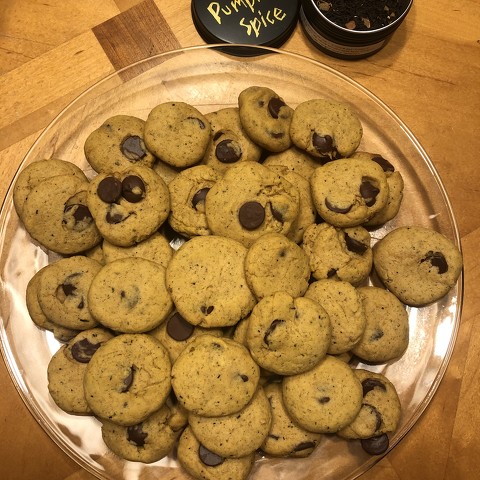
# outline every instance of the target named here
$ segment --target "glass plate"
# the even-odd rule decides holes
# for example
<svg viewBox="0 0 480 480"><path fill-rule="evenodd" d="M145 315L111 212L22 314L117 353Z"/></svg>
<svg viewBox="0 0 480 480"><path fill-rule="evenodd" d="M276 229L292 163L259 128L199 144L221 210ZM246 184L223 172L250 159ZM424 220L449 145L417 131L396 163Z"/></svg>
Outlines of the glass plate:
<svg viewBox="0 0 480 480"><path fill-rule="evenodd" d="M258 56L243 58L235 55L243 46L221 47L212 45L188 48L159 55L137 63L111 75L90 88L67 107L44 131L29 151L20 168L38 159L54 157L74 162L92 176L93 172L84 160L83 147L87 135L107 118L116 114L131 114L145 119L154 106L165 101L182 101L192 104L204 113L236 104L239 92L252 84L271 87L293 107L304 100L321 97L348 103L357 111L364 128L364 136L359 149L378 153L391 160L405 179L404 201L397 218L371 233L375 242L391 229L401 225L423 225L441 232L460 246L458 230L446 192L431 160L407 127L386 105L359 84L323 64L295 54L268 48L258 48ZM48 396L46 366L59 344L50 333L37 328L30 319L25 306L25 287L32 274L57 257L32 242L18 220L12 202L11 186L0 213L1 322L0 329L2 352L13 381L26 405L39 423L62 450L88 471L100 478L157 479L184 478L172 456L150 465L121 460L107 450L102 441L99 422L92 417L72 416L61 411ZM401 359L383 365L359 366L383 373L396 385L403 408L402 420L397 432L391 438L391 450L413 426L432 398L442 378L451 355L458 329L462 299L462 276L455 287L442 300L423 308L408 308L410 327L410 345ZM357 477L379 460L364 453L358 443L325 436L316 451L308 459L259 459L254 468L251 479L344 479Z"/></svg>

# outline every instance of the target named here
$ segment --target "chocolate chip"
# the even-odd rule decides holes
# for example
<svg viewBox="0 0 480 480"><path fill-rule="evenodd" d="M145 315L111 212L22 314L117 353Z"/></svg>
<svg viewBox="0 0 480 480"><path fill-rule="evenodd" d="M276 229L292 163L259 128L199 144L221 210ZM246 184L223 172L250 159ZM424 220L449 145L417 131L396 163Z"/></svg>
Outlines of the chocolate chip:
<svg viewBox="0 0 480 480"><path fill-rule="evenodd" d="M65 283L61 285L64 295L67 296L74 295L77 289L74 285L67 283Z"/></svg>
<svg viewBox="0 0 480 480"><path fill-rule="evenodd" d="M380 413L376 407L370 404L366 403L364 403L362 407L362 408L366 407L367 408L372 412L375 417L376 421L375 428L375 432L379 430L382 425L383 421L381 413Z"/></svg>
<svg viewBox="0 0 480 480"><path fill-rule="evenodd" d="M432 266L438 268L438 274L442 274L448 271L448 264L443 254L440 252L429 251L426 255L420 262L422 263L426 261L430 262Z"/></svg>
<svg viewBox="0 0 480 480"><path fill-rule="evenodd" d="M319 398L318 401L320 404L325 404L329 402L330 401L330 397L326 396Z"/></svg>
<svg viewBox="0 0 480 480"><path fill-rule="evenodd" d="M168 335L172 338L177 341L183 341L188 339L192 335L194 330L194 326L189 323L176 311L167 321L166 330Z"/></svg>
<svg viewBox="0 0 480 480"><path fill-rule="evenodd" d="M136 370L136 366L132 365L130 368L129 374L127 376L123 381L123 385L120 391L124 393L128 392L132 384L134 379L134 375Z"/></svg>
<svg viewBox="0 0 480 480"><path fill-rule="evenodd" d="M101 345L101 343L92 343L86 338L85 338L73 344L71 349L72 357L77 361L81 363L88 363L94 354Z"/></svg>
<svg viewBox="0 0 480 480"><path fill-rule="evenodd" d="M285 321L280 319L276 319L274 320L273 320L268 328L265 333L264 336L263 340L266 345L269 345L269 338L270 336L278 326L284 323L285 323Z"/></svg>
<svg viewBox="0 0 480 480"><path fill-rule="evenodd" d="M384 172L394 172L395 170L394 166L387 160L381 156L379 155L374 155L376 156L372 157L372 161L376 162L377 164L381 166Z"/></svg>
<svg viewBox="0 0 480 480"><path fill-rule="evenodd" d="M247 382L249 379L249 377L247 375L243 374L240 375L240 376L243 382Z"/></svg>
<svg viewBox="0 0 480 480"><path fill-rule="evenodd" d="M129 175L123 179L122 184L122 196L128 201L132 203L138 203L144 198L146 189L145 185L142 179L135 175Z"/></svg>
<svg viewBox="0 0 480 480"><path fill-rule="evenodd" d="M336 151L335 147L333 145L333 138L329 135L321 135L316 132L313 132L312 139L312 144L317 152L322 155L331 154Z"/></svg>
<svg viewBox="0 0 480 480"><path fill-rule="evenodd" d="M224 462L224 458L212 452L200 444L198 451L198 455L200 459L204 464L208 466L213 467L220 465Z"/></svg>
<svg viewBox="0 0 480 480"><path fill-rule="evenodd" d="M328 270L327 274L327 278L330 278L337 274L337 269L333 268L332 268Z"/></svg>
<svg viewBox="0 0 480 480"><path fill-rule="evenodd" d="M69 213L67 212L73 211L73 217L76 223L84 221L91 221L92 217L91 213L87 206L80 204L72 204L74 205L69 205L64 208L64 213Z"/></svg>
<svg viewBox="0 0 480 480"><path fill-rule="evenodd" d="M214 306L201 306L200 310L204 315L208 315L212 313L214 309Z"/></svg>
<svg viewBox="0 0 480 480"><path fill-rule="evenodd" d="M353 205L349 205L348 207L338 207L331 203L329 199L325 197L325 205L327 208L329 210L336 213L346 214L347 213L352 209Z"/></svg>
<svg viewBox="0 0 480 480"><path fill-rule="evenodd" d="M352 252L357 254L362 255L368 250L368 246L352 237L350 237L345 231L344 236L344 237L347 249Z"/></svg>
<svg viewBox="0 0 480 480"><path fill-rule="evenodd" d="M260 226L264 222L265 216L265 212L264 207L259 203L254 201L250 201L243 204L240 208L238 214L239 222L245 229L250 230L254 230Z"/></svg>
<svg viewBox="0 0 480 480"><path fill-rule="evenodd" d="M370 337L370 341L374 341L378 340L384 336L384 332L382 330L376 329L372 334Z"/></svg>
<svg viewBox="0 0 480 480"><path fill-rule="evenodd" d="M218 140L224 133L222 130L217 131L215 134L214 134L212 138L214 142Z"/></svg>
<svg viewBox="0 0 480 480"><path fill-rule="evenodd" d="M380 191L378 188L374 186L368 178L364 177L362 180L360 187L360 193L362 197L365 201L365 203L369 208L375 204L377 195Z"/></svg>
<svg viewBox="0 0 480 480"><path fill-rule="evenodd" d="M115 177L111 176L107 176L98 184L97 191L99 198L103 201L107 203L113 203L117 201L120 197L122 192L122 182Z"/></svg>
<svg viewBox="0 0 480 480"><path fill-rule="evenodd" d="M284 223L284 219L282 213L271 204L273 203L270 203L270 207L271 209L272 215L275 219L281 223Z"/></svg>
<svg viewBox="0 0 480 480"><path fill-rule="evenodd" d="M389 440L387 434L381 434L383 435L373 437L366 439L362 439L361 442L362 448L368 453L372 455L378 455L382 454L387 451L389 444Z"/></svg>
<svg viewBox="0 0 480 480"><path fill-rule="evenodd" d="M128 158L129 160L136 161L146 156L146 150L142 139L138 136L134 135L135 136L129 136L124 139L120 147L121 150L124 156Z"/></svg>
<svg viewBox="0 0 480 480"><path fill-rule="evenodd" d="M386 387L384 383L377 379L373 378L368 378L362 381L363 395L364 396L376 387L381 389L386 392Z"/></svg>
<svg viewBox="0 0 480 480"><path fill-rule="evenodd" d="M142 423L127 427L127 440L133 443L139 447L143 447L148 434L142 430Z"/></svg>
<svg viewBox="0 0 480 480"><path fill-rule="evenodd" d="M113 213L110 211L108 211L106 215L106 222L110 224L116 224L120 223L125 220L126 216L125 218L124 215L120 213Z"/></svg>
<svg viewBox="0 0 480 480"><path fill-rule="evenodd" d="M277 97L272 97L269 101L268 106L268 110L270 114L274 119L278 119L281 107L286 106L285 102L279 98Z"/></svg>
<svg viewBox="0 0 480 480"><path fill-rule="evenodd" d="M218 143L215 150L215 155L218 160L222 163L229 164L234 163L240 160L242 153L240 145L236 142L230 139L225 139Z"/></svg>
<svg viewBox="0 0 480 480"><path fill-rule="evenodd" d="M207 194L210 189L211 188L206 187L199 190L193 195L192 202L192 207L196 209L197 204L205 201Z"/></svg>
<svg viewBox="0 0 480 480"><path fill-rule="evenodd" d="M268 437L274 440L278 440L281 438L278 436L273 434L269 434Z"/></svg>
<svg viewBox="0 0 480 480"><path fill-rule="evenodd" d="M197 122L201 130L205 129L205 125L203 121L200 119L199 118L190 116L191 117L187 117L188 120L193 120Z"/></svg>
<svg viewBox="0 0 480 480"><path fill-rule="evenodd" d="M313 442L301 442L294 447L293 452L297 452L305 450L314 448L317 445Z"/></svg>

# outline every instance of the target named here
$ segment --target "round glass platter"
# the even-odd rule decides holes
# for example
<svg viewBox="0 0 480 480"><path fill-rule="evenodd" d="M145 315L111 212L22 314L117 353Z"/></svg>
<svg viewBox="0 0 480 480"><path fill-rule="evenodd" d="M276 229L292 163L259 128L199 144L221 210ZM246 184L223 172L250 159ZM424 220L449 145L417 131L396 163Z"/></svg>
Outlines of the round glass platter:
<svg viewBox="0 0 480 480"><path fill-rule="evenodd" d="M30 149L18 171L34 161L52 157L70 161L81 167L91 179L95 174L85 159L83 148L86 137L109 117L119 114L133 115L145 119L152 108L163 102L176 101L189 103L204 113L236 105L239 93L253 84L274 89L293 108L305 100L322 97L349 104L357 113L365 131L359 150L377 153L390 160L401 173L405 182L404 199L398 215L385 225L371 232L373 243L389 231L402 225L421 225L435 229L449 238L460 248L458 229L447 194L431 160L405 124L381 101L353 80L318 62L298 55L266 47L247 47L258 51L258 56L240 57L234 54L245 45L208 45L177 50L146 59L109 76L89 89L63 110L45 130ZM34 417L61 449L80 465L100 479L152 479L189 478L178 469L174 454L149 465L121 460L109 451L102 441L100 423L94 417L70 415L60 410L49 396L47 385L47 367L51 357L61 345L52 334L37 327L30 319L25 304L26 285L35 272L59 257L34 242L24 230L13 207L12 192L15 176L5 199L0 214L0 271L1 279L0 302L1 311L0 334L2 354L18 392ZM402 418L398 429L390 438L390 450L408 433L431 400L444 374L452 352L460 320L463 289L461 276L456 285L444 298L423 308L407 308L410 328L410 346L401 358L381 365L368 365L356 362L354 366L385 374L396 386L402 405ZM366 455L358 442L325 435L313 455L304 459L277 459L258 456L250 479L342 480L358 477L382 457ZM369 284L379 284L373 274Z"/></svg>

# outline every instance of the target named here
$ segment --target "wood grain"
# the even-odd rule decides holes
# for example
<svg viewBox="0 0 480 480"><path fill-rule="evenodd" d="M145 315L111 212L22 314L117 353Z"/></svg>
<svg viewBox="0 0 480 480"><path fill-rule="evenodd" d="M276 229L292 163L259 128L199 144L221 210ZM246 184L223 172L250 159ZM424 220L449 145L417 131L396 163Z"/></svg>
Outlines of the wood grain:
<svg viewBox="0 0 480 480"><path fill-rule="evenodd" d="M385 48L374 56L358 61L341 60L326 56L310 44L299 27L282 48L321 61L356 80L390 106L409 127L430 156L444 183L459 225L465 262L465 291L462 318L457 341L448 369L432 402L408 435L384 458L362 476L362 480L473 480L480 476L480 410L477 405L480 394L480 294L477 286L480 281L480 260L477 250L480 243L480 215L476 212L480 199L480 170L478 166L480 111L480 5L478 0L424 0L414 2L411 12ZM2 201L21 160L36 137L60 110L86 88L129 63L166 50L204 43L192 24L189 0L47 0L2 0L0 6L0 197ZM89 480L93 478L60 450L35 421L18 395L4 364L0 361L0 432L0 479L5 480L62 479Z"/></svg>

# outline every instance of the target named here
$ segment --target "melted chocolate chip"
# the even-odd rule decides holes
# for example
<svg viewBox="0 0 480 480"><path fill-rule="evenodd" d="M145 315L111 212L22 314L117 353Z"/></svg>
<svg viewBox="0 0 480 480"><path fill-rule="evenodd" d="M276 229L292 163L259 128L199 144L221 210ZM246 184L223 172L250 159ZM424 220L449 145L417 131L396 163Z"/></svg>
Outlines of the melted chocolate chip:
<svg viewBox="0 0 480 480"><path fill-rule="evenodd" d="M243 204L240 208L238 214L239 221L242 226L243 227L248 230L254 230L260 226L264 222L265 216L265 212L264 207L259 203L254 201L250 201Z"/></svg>
<svg viewBox="0 0 480 480"><path fill-rule="evenodd" d="M378 340L384 336L384 332L378 329L376 329L372 334L370 337L371 342L372 341L374 341Z"/></svg>
<svg viewBox="0 0 480 480"><path fill-rule="evenodd" d="M98 184L97 191L99 198L103 201L107 203L113 203L117 201L120 197L122 193L122 182L115 177L111 176L107 176Z"/></svg>
<svg viewBox="0 0 480 480"><path fill-rule="evenodd" d="M293 452L297 452L305 450L314 448L316 444L313 442L301 442L294 447Z"/></svg>
<svg viewBox="0 0 480 480"><path fill-rule="evenodd" d="M429 251L426 255L420 262L422 263L426 261L430 262L432 266L438 268L438 274L442 274L448 271L448 264L443 254L440 252Z"/></svg>
<svg viewBox="0 0 480 480"><path fill-rule="evenodd" d="M92 216L90 211L87 206L80 204L72 204L74 205L69 205L64 208L64 213L68 213L69 211L73 210L73 217L75 221L75 223L78 223L86 220L88 221L92 220Z"/></svg>
<svg viewBox="0 0 480 480"><path fill-rule="evenodd" d="M172 338L177 341L183 341L188 339L192 335L194 330L194 326L189 323L177 312L168 319L166 329L168 335Z"/></svg>
<svg viewBox="0 0 480 480"><path fill-rule="evenodd" d="M364 177L362 180L360 187L360 193L362 197L365 201L365 204L369 207L373 206L376 202L376 198L380 190L371 183L369 179Z"/></svg>
<svg viewBox="0 0 480 480"><path fill-rule="evenodd" d="M387 451L389 444L389 440L387 434L381 434L383 435L373 437L366 439L362 439L361 442L362 448L368 453L372 455L379 455Z"/></svg>
<svg viewBox="0 0 480 480"><path fill-rule="evenodd" d="M333 138L329 135L321 135L315 132L314 132L312 136L312 144L315 149L319 154L323 156L323 155L332 154L335 150L333 143Z"/></svg>
<svg viewBox="0 0 480 480"><path fill-rule="evenodd" d="M364 396L376 387L381 389L386 392L386 387L384 383L377 379L373 378L368 378L362 381L363 395Z"/></svg>
<svg viewBox="0 0 480 480"><path fill-rule="evenodd" d="M120 213L111 213L109 210L106 215L106 222L110 224L116 224L120 223L125 220L126 217L122 216L124 215Z"/></svg>
<svg viewBox="0 0 480 480"><path fill-rule="evenodd" d="M134 375L136 370L136 366L132 365L130 368L129 374L127 376L123 381L123 385L120 391L124 393L128 392L132 384L134 379Z"/></svg>
<svg viewBox="0 0 480 480"><path fill-rule="evenodd" d="M65 283L61 285L64 295L67 296L74 295L77 289L74 285L67 283Z"/></svg>
<svg viewBox="0 0 480 480"><path fill-rule="evenodd" d="M204 315L208 315L212 313L214 309L214 306L201 306L200 310Z"/></svg>
<svg viewBox="0 0 480 480"><path fill-rule="evenodd" d="M284 323L285 323L285 321L280 319L276 319L274 320L273 320L268 328L265 333L264 336L263 340L266 345L269 345L269 338L270 336L278 326Z"/></svg>
<svg viewBox="0 0 480 480"><path fill-rule="evenodd" d="M284 219L282 213L277 209L270 203L270 207L271 209L272 215L275 219L281 223L284 223Z"/></svg>
<svg viewBox="0 0 480 480"><path fill-rule="evenodd" d="M379 166L380 165L384 172L394 172L395 170L394 166L387 160L381 156L379 155L374 155L376 156L372 157L372 161L376 162Z"/></svg>
<svg viewBox="0 0 480 480"><path fill-rule="evenodd" d="M376 407L370 404L366 403L365 402L361 408L365 407L369 409L374 414L376 422L375 425L375 432L379 430L382 425L383 421L381 413L378 411Z"/></svg>
<svg viewBox="0 0 480 480"><path fill-rule="evenodd" d="M73 344L71 349L72 357L77 361L81 363L88 363L94 354L101 345L101 343L92 343L86 338L85 338Z"/></svg>
<svg viewBox="0 0 480 480"><path fill-rule="evenodd" d="M142 425L141 423L136 425L130 426L127 427L127 440L131 442L132 442L139 447L143 447L148 434L148 433L142 431Z"/></svg>
<svg viewBox="0 0 480 480"><path fill-rule="evenodd" d="M278 436L273 434L269 434L268 437L274 440L278 440L281 438Z"/></svg>
<svg viewBox="0 0 480 480"><path fill-rule="evenodd" d="M207 194L210 189L211 188L206 187L199 190L193 195L192 202L192 207L196 209L197 204L205 201Z"/></svg>
<svg viewBox="0 0 480 480"><path fill-rule="evenodd" d="M197 122L201 130L205 129L205 125L203 121L200 119L196 117L190 117L192 116L186 118L189 120L193 120Z"/></svg>
<svg viewBox="0 0 480 480"><path fill-rule="evenodd" d="M318 401L320 404L325 404L329 402L330 401L330 397L326 396L319 398Z"/></svg>
<svg viewBox="0 0 480 480"><path fill-rule="evenodd" d="M286 106L285 102L283 102L280 98L276 97L272 97L269 101L268 106L268 110L270 114L274 119L278 119L281 107Z"/></svg>
<svg viewBox="0 0 480 480"><path fill-rule="evenodd" d="M217 131L215 134L214 134L212 138L214 142L218 140L224 133L222 130Z"/></svg>
<svg viewBox="0 0 480 480"><path fill-rule="evenodd" d="M222 163L229 164L234 163L240 160L241 156L241 149L239 145L235 142L229 139L225 139L218 143L215 149L215 155L218 160Z"/></svg>
<svg viewBox="0 0 480 480"><path fill-rule="evenodd" d="M325 205L327 209L333 212L338 213L345 214L349 212L352 209L353 205L349 205L348 207L338 207L331 203L328 198L325 198Z"/></svg>
<svg viewBox="0 0 480 480"><path fill-rule="evenodd" d="M128 201L132 203L138 203L144 198L146 189L145 185L142 179L135 175L129 175L123 179L122 184L122 196Z"/></svg>
<svg viewBox="0 0 480 480"><path fill-rule="evenodd" d="M351 237L346 233L344 233L344 237L347 249L352 252L357 254L362 255L368 250L368 246L352 237Z"/></svg>
<svg viewBox="0 0 480 480"><path fill-rule="evenodd" d="M146 156L146 152L144 144L141 138L135 135L136 136L128 136L121 144L120 148L124 156L128 158L129 160L136 161Z"/></svg>
<svg viewBox="0 0 480 480"><path fill-rule="evenodd" d="M198 455L200 459L204 464L208 466L213 467L220 465L224 462L224 458L212 452L200 444L198 451Z"/></svg>
<svg viewBox="0 0 480 480"><path fill-rule="evenodd" d="M243 382L247 382L249 379L249 377L247 375L243 374L240 375L240 376Z"/></svg>

